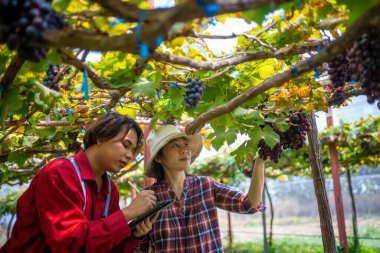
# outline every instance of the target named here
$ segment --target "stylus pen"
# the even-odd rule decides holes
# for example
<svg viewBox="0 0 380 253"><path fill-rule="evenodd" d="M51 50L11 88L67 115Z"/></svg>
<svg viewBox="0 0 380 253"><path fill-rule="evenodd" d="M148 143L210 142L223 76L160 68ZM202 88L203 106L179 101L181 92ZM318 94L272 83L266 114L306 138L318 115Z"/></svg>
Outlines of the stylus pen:
<svg viewBox="0 0 380 253"><path fill-rule="evenodd" d="M140 191L132 182L128 180L128 184L133 188L135 189L137 193L140 193Z"/></svg>

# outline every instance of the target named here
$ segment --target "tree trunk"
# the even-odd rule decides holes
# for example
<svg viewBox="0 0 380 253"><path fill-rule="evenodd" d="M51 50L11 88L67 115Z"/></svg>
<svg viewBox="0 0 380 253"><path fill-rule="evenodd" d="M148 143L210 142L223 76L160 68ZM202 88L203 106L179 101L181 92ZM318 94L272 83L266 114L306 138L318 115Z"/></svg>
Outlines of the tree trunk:
<svg viewBox="0 0 380 253"><path fill-rule="evenodd" d="M15 215L15 214L16 213L12 214L11 218L8 224L7 231L7 240L10 238L12 225Z"/></svg>
<svg viewBox="0 0 380 253"><path fill-rule="evenodd" d="M270 248L272 245L272 240L273 230L273 226L274 212L273 205L270 193L268 189L268 187L266 183L265 182L264 187L265 191L268 197L271 213L269 233L269 241L268 243Z"/></svg>
<svg viewBox="0 0 380 253"><path fill-rule="evenodd" d="M321 160L321 153L320 142L318 136L318 131L315 119L314 113L313 113L307 117L312 127L312 131L307 134L308 138L310 154L310 160L315 193L318 205L321 229L322 240L323 242L324 252L331 253L336 253L337 250L334 232L332 222L331 213L329 208L329 204L326 191L324 177L324 173Z"/></svg>
<svg viewBox="0 0 380 253"><path fill-rule="evenodd" d="M357 220L356 207L355 200L353 192L351 177L350 172L350 170L347 165L346 167L346 171L348 186L350 197L351 199L352 215L353 230L354 236L354 245L355 249L358 249L359 245L358 229L357 224Z"/></svg>

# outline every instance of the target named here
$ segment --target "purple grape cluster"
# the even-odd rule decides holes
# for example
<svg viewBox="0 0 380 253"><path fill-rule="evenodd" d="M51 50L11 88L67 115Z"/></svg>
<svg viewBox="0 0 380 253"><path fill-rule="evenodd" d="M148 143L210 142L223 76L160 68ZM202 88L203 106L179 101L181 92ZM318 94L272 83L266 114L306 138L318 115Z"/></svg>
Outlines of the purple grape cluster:
<svg viewBox="0 0 380 253"><path fill-rule="evenodd" d="M345 84L346 83L351 81L351 72L349 68L349 60L346 52L344 52L340 54L330 62L328 64L329 68L328 72L331 82L333 86L333 94L331 98L333 100L334 104L339 106L344 103L346 98L345 94L342 89L344 88Z"/></svg>
<svg viewBox="0 0 380 253"><path fill-rule="evenodd" d="M346 52L340 54L330 62L328 64L329 68L328 73L331 81L334 87L335 88L344 87L345 83L351 81L351 73L349 70L349 60L348 60Z"/></svg>
<svg viewBox="0 0 380 253"><path fill-rule="evenodd" d="M192 78L188 78L187 82L187 86L186 95L185 97L186 109L191 109L195 108L198 104L202 96L204 91L206 88L203 84L203 82L197 78L193 79Z"/></svg>
<svg viewBox="0 0 380 253"><path fill-rule="evenodd" d="M170 117L165 121L161 124L163 125L175 125L175 126L179 125L179 124L178 120L171 116L172 117Z"/></svg>
<svg viewBox="0 0 380 253"><path fill-rule="evenodd" d="M353 73L352 80L360 82L363 93L367 95L367 101L371 104L380 98L380 32L380 28L376 27L372 27L360 37L361 38L356 41L351 49L349 50L348 55L350 62L349 70Z"/></svg>
<svg viewBox="0 0 380 253"><path fill-rule="evenodd" d="M64 74L68 74L69 73L69 69L68 69L63 73L59 77L56 83L54 83L54 80L60 71L60 67L59 65L49 64L48 70L46 71L46 75L43 81L43 85L47 87L56 91L59 91L59 87L58 82L59 82L64 79L63 78Z"/></svg>
<svg viewBox="0 0 380 253"><path fill-rule="evenodd" d="M303 147L304 146L307 132L311 132L311 126L306 117L305 113L301 111L297 111L299 112L292 113L289 117L289 121L290 125L289 129L285 132L280 133L280 142L283 146L284 149L288 149L288 148L292 149L297 150Z"/></svg>
<svg viewBox="0 0 380 253"><path fill-rule="evenodd" d="M0 0L0 43L6 43L10 50L17 50L20 56L25 59L37 62L46 57L48 48L41 44L42 35L47 30L58 30L64 28L66 25L63 15L56 12L51 6L51 1L39 0Z"/></svg>
<svg viewBox="0 0 380 253"><path fill-rule="evenodd" d="M291 115L289 117L289 122L290 126L288 130L284 132L281 132L275 128L274 124L270 123L265 123L265 125L268 125L273 128L274 131L280 135L280 142L273 147L273 150L267 145L263 139L260 140L258 146L258 153L260 157L265 160L269 157L273 161L278 164L283 149L292 149L297 150L303 147L305 143L306 137L307 132L311 131L311 126L306 117L305 113L301 110L297 112L291 112Z"/></svg>
<svg viewBox="0 0 380 253"><path fill-rule="evenodd" d="M332 102L333 100L334 105L340 106L341 105L345 102L346 98L346 93L345 95L344 91L340 90L335 90L332 97L331 98Z"/></svg>
<svg viewBox="0 0 380 253"><path fill-rule="evenodd" d="M262 138L259 142L258 146L259 148L258 153L261 159L265 160L269 157L270 159L276 163L279 163L279 161L282 151L282 147L280 144L276 144L272 149L267 145L263 139Z"/></svg>

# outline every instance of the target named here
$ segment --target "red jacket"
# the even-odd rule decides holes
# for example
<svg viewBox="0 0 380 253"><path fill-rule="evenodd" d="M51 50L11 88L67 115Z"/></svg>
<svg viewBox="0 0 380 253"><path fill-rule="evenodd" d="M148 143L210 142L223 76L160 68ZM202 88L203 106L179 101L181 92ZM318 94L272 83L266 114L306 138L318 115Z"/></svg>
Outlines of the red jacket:
<svg viewBox="0 0 380 253"><path fill-rule="evenodd" d="M104 188L98 193L96 182L88 160L84 151L80 151L74 157L80 169L81 177L85 184L87 197L85 212L81 211L84 205L84 196L78 174L70 162L65 159L56 159L44 167L33 179L29 187L18 200L16 215L17 219L10 238L4 246L0 249L0 253L53 252L68 252L72 253L79 252L131 252L140 241L134 238L129 227L128 223L119 207L119 193L114 183L111 184L111 195L108 214L107 218L102 217L108 191L108 178L104 172Z"/></svg>

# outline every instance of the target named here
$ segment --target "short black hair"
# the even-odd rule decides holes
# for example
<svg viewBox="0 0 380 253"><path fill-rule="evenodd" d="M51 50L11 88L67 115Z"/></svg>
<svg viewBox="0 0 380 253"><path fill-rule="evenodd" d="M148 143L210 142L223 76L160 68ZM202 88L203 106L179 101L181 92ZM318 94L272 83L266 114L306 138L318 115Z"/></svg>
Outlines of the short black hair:
<svg viewBox="0 0 380 253"><path fill-rule="evenodd" d="M127 134L130 129L135 129L138 139L136 153L139 151L142 145L143 133L140 127L136 121L130 117L125 115L121 115L115 112L108 112L102 116L94 122L86 129L85 134L83 140L85 150L94 145L99 141L103 141L111 139L117 135L121 131L124 126Z"/></svg>

